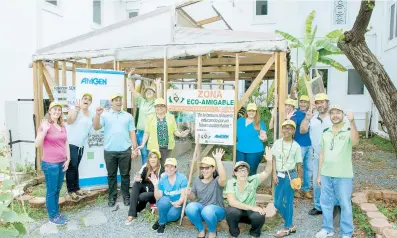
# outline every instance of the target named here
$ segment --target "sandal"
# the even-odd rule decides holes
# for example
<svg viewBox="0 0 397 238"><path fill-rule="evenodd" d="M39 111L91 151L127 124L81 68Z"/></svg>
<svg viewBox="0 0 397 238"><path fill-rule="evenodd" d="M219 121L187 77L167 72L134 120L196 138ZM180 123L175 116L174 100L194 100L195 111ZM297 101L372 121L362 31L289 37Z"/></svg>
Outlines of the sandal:
<svg viewBox="0 0 397 238"><path fill-rule="evenodd" d="M277 231L277 233L273 236L276 237L284 237L290 235L290 231L289 229L287 230L286 231L284 227L282 230Z"/></svg>
<svg viewBox="0 0 397 238"><path fill-rule="evenodd" d="M295 225L292 225L292 226L289 230L290 233L296 233L297 230Z"/></svg>
<svg viewBox="0 0 397 238"><path fill-rule="evenodd" d="M135 217L131 217L129 216L125 222L125 226L126 224L127 226L132 224L136 219Z"/></svg>

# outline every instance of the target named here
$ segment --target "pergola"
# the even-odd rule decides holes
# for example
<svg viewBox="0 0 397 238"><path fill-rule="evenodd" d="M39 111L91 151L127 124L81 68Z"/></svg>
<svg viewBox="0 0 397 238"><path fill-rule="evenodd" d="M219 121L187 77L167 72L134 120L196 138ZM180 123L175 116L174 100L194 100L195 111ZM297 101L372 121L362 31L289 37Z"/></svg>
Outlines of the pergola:
<svg viewBox="0 0 397 238"><path fill-rule="evenodd" d="M210 6L217 15L207 19L196 20L188 14L186 9L193 4L204 3L196 0L181 5L161 8L157 10L59 43L39 50L33 57L34 109L36 122L40 121L44 116L43 93L44 87L51 101L53 100L52 91L53 86L67 86L66 71L72 71L72 85L75 86L76 81L75 68L109 69L125 71L130 68L135 68L136 73L148 78L162 77L166 90L170 82L179 82L186 79L196 81L197 89L201 89L203 82L211 80L233 81L235 90L235 123L237 119L237 114L255 88L259 86L261 81L267 79L275 79L275 101L274 106L280 113L279 127L284 120L285 110L283 102L287 95L287 61L286 56L287 42L271 34L233 31L215 8ZM238 80L252 81L250 86L239 100L238 95ZM214 23L222 21L226 29L217 30L204 28L205 25ZM127 79L125 79L124 88L124 110L127 106ZM41 158L41 151L37 151L37 158ZM167 97L165 89L162 96ZM234 144L234 162L236 147ZM134 105L133 97L130 105ZM234 126L234 141L236 134Z"/></svg>

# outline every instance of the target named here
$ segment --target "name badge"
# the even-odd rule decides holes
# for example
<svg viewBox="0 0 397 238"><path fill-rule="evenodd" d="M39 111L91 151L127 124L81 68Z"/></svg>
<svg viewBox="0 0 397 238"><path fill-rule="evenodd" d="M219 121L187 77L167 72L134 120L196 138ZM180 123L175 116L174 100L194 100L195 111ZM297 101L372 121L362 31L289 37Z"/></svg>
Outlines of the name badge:
<svg viewBox="0 0 397 238"><path fill-rule="evenodd" d="M279 173L278 171L277 176L281 178L285 178L285 174L280 172Z"/></svg>

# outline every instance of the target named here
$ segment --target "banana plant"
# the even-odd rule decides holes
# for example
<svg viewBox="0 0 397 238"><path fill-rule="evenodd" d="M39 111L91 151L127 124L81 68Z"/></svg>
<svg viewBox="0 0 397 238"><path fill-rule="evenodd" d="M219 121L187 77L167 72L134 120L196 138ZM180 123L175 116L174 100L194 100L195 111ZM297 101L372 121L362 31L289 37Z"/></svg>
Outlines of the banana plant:
<svg viewBox="0 0 397 238"><path fill-rule="evenodd" d="M295 85L302 90L302 85L305 85L303 80L309 80L310 70L311 68L316 66L317 63L321 63L332 67L338 70L343 72L347 70L342 64L331 58L329 56L335 55L339 55L343 54L341 50L336 45L339 39L343 39L343 34L341 29L334 30L319 40L315 40L317 29L317 24L313 29L313 21L315 17L315 11L312 11L308 16L306 20L305 27L305 33L304 37L303 42L297 38L288 33L277 30L274 32L281 36L285 39L289 41L289 48L296 48L302 50L305 54L304 60L300 66L295 68L299 69L302 68L304 72L304 77L295 77L294 80L293 85ZM296 90L296 88L291 88L291 94L292 90ZM303 91L298 91L301 93Z"/></svg>

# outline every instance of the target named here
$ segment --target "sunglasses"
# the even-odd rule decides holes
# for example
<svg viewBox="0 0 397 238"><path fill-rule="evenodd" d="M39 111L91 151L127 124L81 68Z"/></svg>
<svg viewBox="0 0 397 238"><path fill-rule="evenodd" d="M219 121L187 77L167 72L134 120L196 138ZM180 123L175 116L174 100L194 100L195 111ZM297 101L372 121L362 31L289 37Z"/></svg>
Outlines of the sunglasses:
<svg viewBox="0 0 397 238"><path fill-rule="evenodd" d="M203 171L203 170L207 171L212 167L200 167L200 170Z"/></svg>

